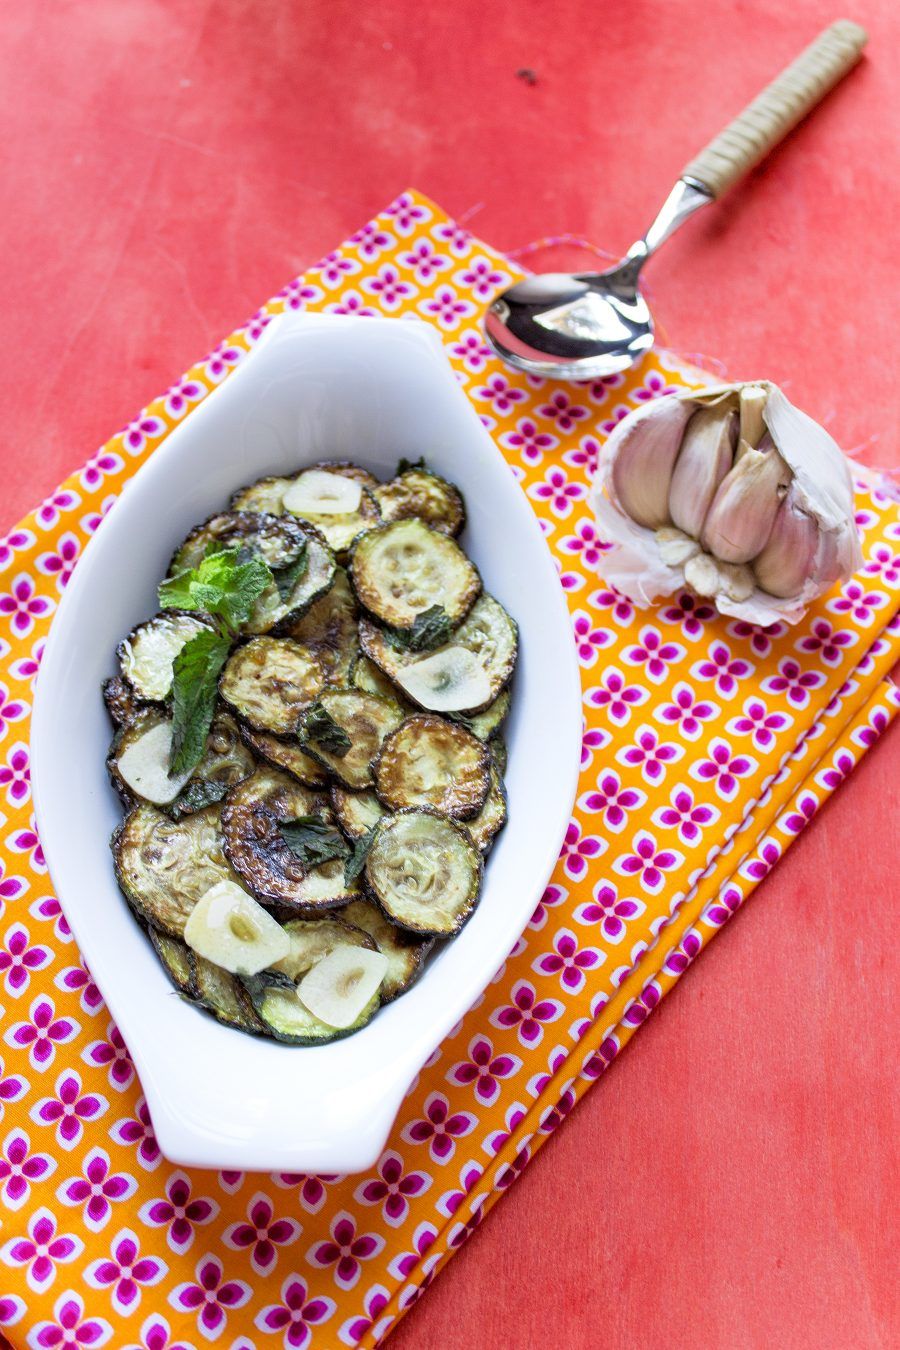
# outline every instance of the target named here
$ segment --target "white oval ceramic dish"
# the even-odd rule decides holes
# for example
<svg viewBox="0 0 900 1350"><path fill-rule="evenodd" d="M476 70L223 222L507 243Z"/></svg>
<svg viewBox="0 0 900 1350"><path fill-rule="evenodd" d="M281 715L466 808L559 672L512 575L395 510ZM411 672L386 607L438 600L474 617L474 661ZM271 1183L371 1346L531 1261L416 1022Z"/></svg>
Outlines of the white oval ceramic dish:
<svg viewBox="0 0 900 1350"><path fill-rule="evenodd" d="M552 560L531 508L456 382L435 334L415 321L291 316L275 320L246 361L175 430L128 485L86 550L55 616L37 686L32 736L35 807L50 871L77 941L135 1060L161 1149L174 1163L236 1169L339 1173L363 1170L378 1158L403 1096L422 1064L488 984L526 923L553 867L575 795L581 735L580 684L567 610ZM424 455L435 470L460 485L470 511L465 543L489 588L520 622L521 648L509 728L509 823L490 856L481 902L465 930L434 959L421 981L358 1034L323 1047L300 1049L258 1040L220 1026L176 997L116 887L107 840L120 815L103 766L110 729L100 696L100 681L114 670L114 649L123 632L156 610L155 589L175 545L192 525L223 505L235 488L265 473L286 473L317 459L346 456L389 478L399 457Z"/></svg>

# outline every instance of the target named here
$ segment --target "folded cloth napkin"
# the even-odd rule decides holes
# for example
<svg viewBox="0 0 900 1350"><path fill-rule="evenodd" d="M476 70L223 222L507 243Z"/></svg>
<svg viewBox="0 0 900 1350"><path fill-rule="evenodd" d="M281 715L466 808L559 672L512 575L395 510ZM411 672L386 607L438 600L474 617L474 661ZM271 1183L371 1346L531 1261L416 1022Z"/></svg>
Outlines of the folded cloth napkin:
<svg viewBox="0 0 900 1350"><path fill-rule="evenodd" d="M418 1297L499 1196L894 717L899 700L885 676L900 653L900 511L861 474L857 496L866 563L860 575L816 604L800 626L759 629L726 620L687 592L642 613L603 582L603 549L587 505L587 484L603 438L634 406L704 378L659 350L627 375L569 387L511 374L490 357L478 327L484 305L517 269L422 197L410 191L277 297L118 434L0 544L0 790L6 797L0 852L2 1016L0 1187L0 1325L14 1346L103 1345L161 1350L218 1340L232 1347L375 1346ZM460 381L541 520L570 604L584 687L582 777L559 863L526 931L482 997L426 1065L404 1102L387 1150L369 1176L250 1175L177 1170L161 1157L127 1050L75 948L46 872L30 806L27 735L31 688L57 600L88 538L132 472L248 352L274 313L300 308L338 313L414 316L436 325Z"/></svg>

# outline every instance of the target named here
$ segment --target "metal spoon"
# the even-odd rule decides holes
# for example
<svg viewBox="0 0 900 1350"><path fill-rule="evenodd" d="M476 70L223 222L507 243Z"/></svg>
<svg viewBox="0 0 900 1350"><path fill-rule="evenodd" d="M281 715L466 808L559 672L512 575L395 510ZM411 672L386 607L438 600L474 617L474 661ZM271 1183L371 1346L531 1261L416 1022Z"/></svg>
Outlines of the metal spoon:
<svg viewBox="0 0 900 1350"><path fill-rule="evenodd" d="M652 313L637 288L642 265L684 221L706 204L720 197L752 168L857 64L868 37L863 27L843 19L831 25L687 166L645 236L633 245L619 264L601 273L547 273L530 276L507 289L490 306L485 317L485 334L497 354L513 367L546 377L575 380L597 378L625 370L654 344Z"/></svg>

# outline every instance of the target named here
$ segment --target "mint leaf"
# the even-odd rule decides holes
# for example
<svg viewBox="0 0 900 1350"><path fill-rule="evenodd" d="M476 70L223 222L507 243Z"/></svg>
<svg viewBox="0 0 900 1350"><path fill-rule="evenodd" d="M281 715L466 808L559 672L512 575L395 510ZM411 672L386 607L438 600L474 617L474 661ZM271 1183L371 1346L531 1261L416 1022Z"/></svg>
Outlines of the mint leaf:
<svg viewBox="0 0 900 1350"><path fill-rule="evenodd" d="M306 711L303 722L306 739L314 742L341 759L351 749L351 741L349 735L333 718L321 702L317 702Z"/></svg>
<svg viewBox="0 0 900 1350"><path fill-rule="evenodd" d="M307 867L314 867L335 859L346 857L349 851L347 843L339 831L318 816L304 816L280 824L281 836L293 854Z"/></svg>
<svg viewBox="0 0 900 1350"><path fill-rule="evenodd" d="M263 559L255 554L248 557L236 546L208 553L196 568L184 570L164 580L159 587L159 599L162 609L175 608L200 611L220 618L232 631L249 618L254 603L273 581L273 574Z"/></svg>
<svg viewBox="0 0 900 1350"><path fill-rule="evenodd" d="M395 645L413 651L429 650L444 644L449 640L453 630L453 626L442 605L435 604L418 614L410 630L395 632L394 637Z"/></svg>
<svg viewBox="0 0 900 1350"><path fill-rule="evenodd" d="M182 647L173 664L173 734L169 765L169 774L179 774L193 769L202 757L215 708L218 676L229 654L231 643L229 638L211 629L197 634Z"/></svg>
<svg viewBox="0 0 900 1350"><path fill-rule="evenodd" d="M216 612L221 617L234 629L249 618L256 601L272 583L273 575L265 561L260 556L255 556L247 561L240 563L234 568L228 588Z"/></svg>
<svg viewBox="0 0 900 1350"><path fill-rule="evenodd" d="M209 805L222 801L228 790L228 783L203 778L190 780L168 808L169 813L176 821Z"/></svg>
<svg viewBox="0 0 900 1350"><path fill-rule="evenodd" d="M399 476L412 470L421 470L427 472L427 467L424 457L420 456L419 458L413 461L405 457L401 457L398 463L395 476Z"/></svg>
<svg viewBox="0 0 900 1350"><path fill-rule="evenodd" d="M274 571L274 579L282 602L287 602L298 582L305 574L308 564L308 544L304 541L296 558L290 563Z"/></svg>
<svg viewBox="0 0 900 1350"><path fill-rule="evenodd" d="M372 826L367 832L352 843L349 854L345 861L344 874L345 885L349 887L356 881L362 872L370 849L372 845L376 827Z"/></svg>

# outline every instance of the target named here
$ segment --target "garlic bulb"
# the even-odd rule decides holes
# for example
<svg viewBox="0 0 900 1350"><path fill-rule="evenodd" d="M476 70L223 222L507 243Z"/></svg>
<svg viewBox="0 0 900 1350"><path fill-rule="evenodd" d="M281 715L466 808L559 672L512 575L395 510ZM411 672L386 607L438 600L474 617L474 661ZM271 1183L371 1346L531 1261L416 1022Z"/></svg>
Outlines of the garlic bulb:
<svg viewBox="0 0 900 1350"><path fill-rule="evenodd" d="M634 411L617 426L603 448L593 486L593 503L600 531L613 544L604 561L605 578L642 608L686 585L713 600L721 613L766 626L780 619L796 624L812 599L862 566L849 467L840 449L824 429L790 403L778 387L766 380L666 395Z"/></svg>

